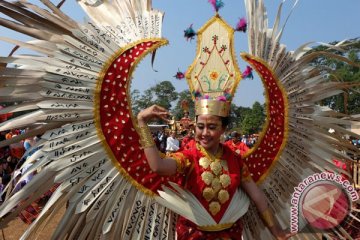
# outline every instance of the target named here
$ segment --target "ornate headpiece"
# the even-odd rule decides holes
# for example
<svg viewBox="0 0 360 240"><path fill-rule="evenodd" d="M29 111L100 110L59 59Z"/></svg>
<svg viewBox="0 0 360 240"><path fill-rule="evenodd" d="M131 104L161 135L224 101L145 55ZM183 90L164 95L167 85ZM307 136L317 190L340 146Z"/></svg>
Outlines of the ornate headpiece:
<svg viewBox="0 0 360 240"><path fill-rule="evenodd" d="M198 31L197 48L197 52L195 60L189 68L186 75L192 97L195 102L195 115L209 114L224 117L228 116L230 110L231 102L237 86L241 78L241 73L238 67L234 53L233 44L234 46L234 29L231 27L217 14L212 18Z"/></svg>
<svg viewBox="0 0 360 240"><path fill-rule="evenodd" d="M189 113L189 102L186 100L182 100L181 105L181 107L184 113L187 112Z"/></svg>

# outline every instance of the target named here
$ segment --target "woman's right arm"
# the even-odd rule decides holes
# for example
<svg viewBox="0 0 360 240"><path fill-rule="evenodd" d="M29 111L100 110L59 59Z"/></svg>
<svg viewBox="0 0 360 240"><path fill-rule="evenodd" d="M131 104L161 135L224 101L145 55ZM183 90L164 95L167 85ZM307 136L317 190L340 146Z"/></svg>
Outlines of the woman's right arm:
<svg viewBox="0 0 360 240"><path fill-rule="evenodd" d="M138 123L140 130L140 138L143 143L144 152L151 170L160 175L172 175L176 174L177 169L176 160L169 158L161 158L158 150L153 140L149 128L148 130L147 122L152 119L157 118L162 119L168 121L169 112L165 109L156 105L150 107L143 110L139 113L137 117Z"/></svg>

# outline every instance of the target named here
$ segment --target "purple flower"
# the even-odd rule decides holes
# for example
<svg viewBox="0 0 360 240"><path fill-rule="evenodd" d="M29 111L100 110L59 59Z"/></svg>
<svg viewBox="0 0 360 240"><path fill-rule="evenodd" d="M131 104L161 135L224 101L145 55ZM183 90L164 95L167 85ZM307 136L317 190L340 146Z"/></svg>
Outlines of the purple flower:
<svg viewBox="0 0 360 240"><path fill-rule="evenodd" d="M247 22L245 18L244 17L240 19L236 26L235 30L238 31L246 32L247 28Z"/></svg>

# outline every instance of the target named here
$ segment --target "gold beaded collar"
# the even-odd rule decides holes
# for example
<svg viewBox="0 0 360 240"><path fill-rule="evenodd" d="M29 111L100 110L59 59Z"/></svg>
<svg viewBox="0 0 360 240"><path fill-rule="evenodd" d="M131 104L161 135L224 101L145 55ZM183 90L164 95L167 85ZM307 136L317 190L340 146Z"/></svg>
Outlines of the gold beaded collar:
<svg viewBox="0 0 360 240"><path fill-rule="evenodd" d="M222 145L219 146L216 154L214 155L210 153L202 146L198 143L197 142L197 147L205 157L212 161L219 161L221 158L223 154L223 149Z"/></svg>
<svg viewBox="0 0 360 240"><path fill-rule="evenodd" d="M215 156L206 151L200 144L197 144L197 148L201 151L204 156L199 159L199 165L205 170L201 175L202 180L206 186L203 190L202 194L204 198L209 204L209 210L212 215L216 215L221 209L221 205L227 202L231 198L227 189L231 183L231 179L229 175L223 172L228 169L226 161L222 161L221 158L223 154L223 150L222 145L220 147L215 155Z"/></svg>

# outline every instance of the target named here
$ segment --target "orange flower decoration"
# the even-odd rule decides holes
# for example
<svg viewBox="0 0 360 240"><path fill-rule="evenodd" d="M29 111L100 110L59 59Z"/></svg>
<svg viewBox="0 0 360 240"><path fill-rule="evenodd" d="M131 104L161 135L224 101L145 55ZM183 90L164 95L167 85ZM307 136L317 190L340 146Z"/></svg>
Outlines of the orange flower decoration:
<svg viewBox="0 0 360 240"><path fill-rule="evenodd" d="M212 71L211 73L210 71L210 79L212 79L214 81L218 79L219 75L220 74L216 71Z"/></svg>

